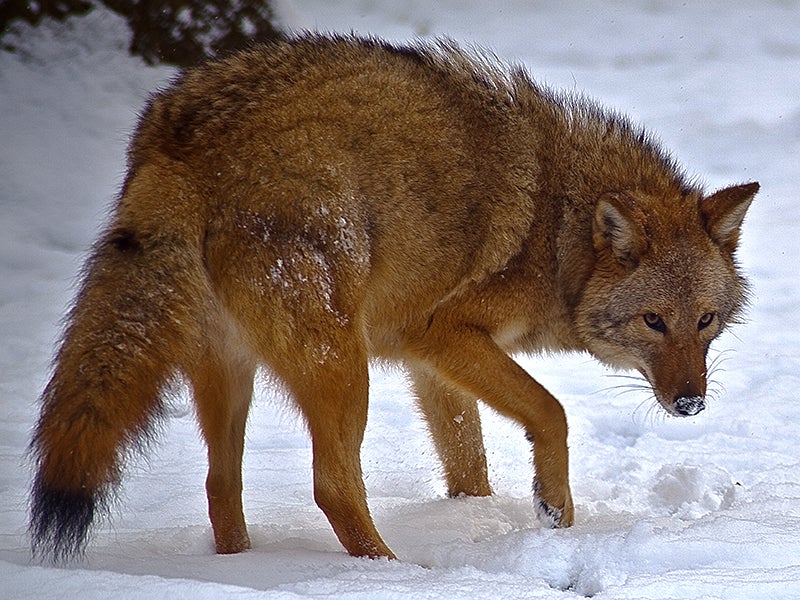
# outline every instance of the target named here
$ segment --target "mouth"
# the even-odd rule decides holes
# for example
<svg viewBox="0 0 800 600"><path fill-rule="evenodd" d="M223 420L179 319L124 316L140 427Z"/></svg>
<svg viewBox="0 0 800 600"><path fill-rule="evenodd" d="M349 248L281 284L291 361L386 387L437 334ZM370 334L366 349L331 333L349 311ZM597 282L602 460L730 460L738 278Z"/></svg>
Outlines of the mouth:
<svg viewBox="0 0 800 600"><path fill-rule="evenodd" d="M693 395L681 396L674 398L662 396L656 392L656 388L647 370L640 368L639 371L651 385L654 391L659 404L664 408L666 412L672 416L681 417L689 417L694 416L706 409L705 397L700 395Z"/></svg>
<svg viewBox="0 0 800 600"><path fill-rule="evenodd" d="M661 403L670 415L681 417L688 417L696 415L706 408L706 403L704 398L700 396L691 396L689 397L680 397L674 400L673 404Z"/></svg>

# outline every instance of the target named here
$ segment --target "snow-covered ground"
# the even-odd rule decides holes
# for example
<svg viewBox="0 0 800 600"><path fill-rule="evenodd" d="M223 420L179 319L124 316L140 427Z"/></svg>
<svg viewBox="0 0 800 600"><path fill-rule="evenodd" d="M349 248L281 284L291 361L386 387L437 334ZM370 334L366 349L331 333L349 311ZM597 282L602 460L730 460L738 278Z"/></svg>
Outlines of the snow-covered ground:
<svg viewBox="0 0 800 600"><path fill-rule="evenodd" d="M756 290L748 321L716 343L715 398L708 410L691 419L667 419L645 392L630 392L587 356L523 358L519 360L564 402L570 423L571 471L578 522L569 530L542 529L532 514L530 453L518 427L486 410L484 425L495 497L480 499L446 499L431 446L399 372L374 370L370 419L363 454L370 503L379 529L402 560L395 562L354 559L346 556L312 498L310 445L302 425L283 400L260 387L249 427L245 466L245 509L255 548L237 556L215 556L204 498L205 455L188 402L178 397L155 452L132 467L113 521L100 528L84 562L58 569L31 563L25 533L29 468L24 456L62 315L74 291L74 278L123 176L126 140L147 94L174 74L169 68L149 68L124 53L128 37L120 19L102 11L64 25L22 31L19 54L0 56L0 598L193 598L408 598L748 598L800 597L800 284L800 205L800 2L677 2L653 0L602 2L461 1L287 0L281 4L284 21L295 27L376 34L396 40L443 35L493 48L501 58L525 63L536 77L552 85L583 91L645 123L709 188L756 179L763 184L746 222L740 258Z"/></svg>

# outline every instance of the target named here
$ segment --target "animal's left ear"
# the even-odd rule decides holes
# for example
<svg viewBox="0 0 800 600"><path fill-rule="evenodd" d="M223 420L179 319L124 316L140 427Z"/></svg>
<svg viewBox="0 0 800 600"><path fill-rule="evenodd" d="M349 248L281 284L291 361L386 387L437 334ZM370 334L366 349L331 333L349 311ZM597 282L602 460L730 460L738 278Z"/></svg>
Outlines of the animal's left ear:
<svg viewBox="0 0 800 600"><path fill-rule="evenodd" d="M724 250L731 253L736 249L743 220L753 198L759 189L759 183L753 182L746 184L725 188L701 200L699 206L706 230L714 242Z"/></svg>

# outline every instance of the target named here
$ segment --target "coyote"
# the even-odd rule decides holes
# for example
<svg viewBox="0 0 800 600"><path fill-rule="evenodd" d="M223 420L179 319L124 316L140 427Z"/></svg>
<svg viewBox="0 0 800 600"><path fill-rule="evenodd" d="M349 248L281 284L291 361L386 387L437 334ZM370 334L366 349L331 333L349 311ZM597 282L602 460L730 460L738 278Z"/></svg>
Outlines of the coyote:
<svg viewBox="0 0 800 600"><path fill-rule="evenodd" d="M359 456L367 415L370 359L397 361L406 369L441 461L449 495L491 495L476 399L522 424L533 452L535 509L546 526L570 527L575 515L568 479L567 421L561 404L509 356L514 352L587 351L612 367L638 370L652 386L657 401L672 415L694 415L704 408L708 344L739 317L748 295L734 258L741 224L759 184L736 185L708 195L645 131L589 100L544 89L525 72L445 40L400 46L374 39L307 34L251 49L189 70L149 102L130 145L128 172L109 222L90 253L46 389L30 447L36 470L32 488L30 528L33 554L62 562L82 553L95 518L106 516L129 453L145 447L164 412L163 392L177 381L188 383L208 452L207 499L217 553L236 553L250 547L241 500L244 433L256 370L263 367L285 388L304 416L313 446L314 497L345 549L354 556L395 557L374 526L367 503Z"/></svg>

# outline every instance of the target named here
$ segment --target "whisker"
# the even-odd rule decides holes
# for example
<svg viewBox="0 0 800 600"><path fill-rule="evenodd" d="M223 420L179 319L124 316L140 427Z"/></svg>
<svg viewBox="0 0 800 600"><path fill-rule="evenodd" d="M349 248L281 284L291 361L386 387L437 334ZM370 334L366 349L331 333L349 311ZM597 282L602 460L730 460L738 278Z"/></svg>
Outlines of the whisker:
<svg viewBox="0 0 800 600"><path fill-rule="evenodd" d="M632 418L636 423L641 411L646 404L649 411L649 399L644 399L646 400L641 401L634 410L632 416ZM647 417L647 412L645 412L645 421Z"/></svg>
<svg viewBox="0 0 800 600"><path fill-rule="evenodd" d="M639 387L632 387L618 391L616 395L619 397L630 394L634 393L651 392L650 388L643 386Z"/></svg>
<svg viewBox="0 0 800 600"><path fill-rule="evenodd" d="M719 374L725 373L726 369L721 366L733 357L733 349L726 349L717 353L709 363L707 367L707 390L706 397L709 404L719 400L723 396L725 388L721 381L716 378Z"/></svg>
<svg viewBox="0 0 800 600"><path fill-rule="evenodd" d="M727 356L720 354L712 359L710 363L708 364L707 371L712 372L720 369L722 365L730 360L733 356Z"/></svg>
<svg viewBox="0 0 800 600"><path fill-rule="evenodd" d="M665 410L655 398L651 409L652 417L651 425L653 426L660 425L664 424L667 420L675 417Z"/></svg>
<svg viewBox="0 0 800 600"><path fill-rule="evenodd" d="M628 393L632 391L649 391L650 387L646 385L642 384L625 384L621 385L611 386L599 389L596 393L605 393L613 391L619 391L620 394L624 393Z"/></svg>
<svg viewBox="0 0 800 600"><path fill-rule="evenodd" d="M710 390L705 397L709 404L715 402L721 399L723 395L719 390Z"/></svg>
<svg viewBox="0 0 800 600"><path fill-rule="evenodd" d="M727 330L728 335L730 335L734 338L741 343L743 343L743 341L735 332L731 330ZM731 322L731 324L736 325L742 325L746 324L746 321L741 321L735 320Z"/></svg>
<svg viewBox="0 0 800 600"><path fill-rule="evenodd" d="M643 377L634 375L628 375L616 373L611 373L603 375L609 378L624 379L639 381L645 381Z"/></svg>
<svg viewBox="0 0 800 600"><path fill-rule="evenodd" d="M709 381L715 379L717 375L726 373L727 371L726 369L722 369L722 368L717 367L707 372L707 378Z"/></svg>
<svg viewBox="0 0 800 600"><path fill-rule="evenodd" d="M634 422L647 424L652 427L663 423L672 416L661 405L649 382L641 375L629 375L614 373L609 373L604 377L626 380L631 382L604 388L599 392L615 392L617 396L621 396L632 393L646 393L646 397L637 405L632 414ZM729 357L722 356L729 351L721 351L710 363L709 371L718 372L724 371L718 366ZM710 391L716 396L719 392L715 388ZM711 384L716 385L717 381Z"/></svg>
<svg viewBox="0 0 800 600"><path fill-rule="evenodd" d="M648 387L649 394L645 399L641 401L633 413L632 418L638 419L642 409L646 407L641 423L652 425L654 421L654 415L658 413L659 404L658 403L655 394Z"/></svg>
<svg viewBox="0 0 800 600"><path fill-rule="evenodd" d="M630 375L617 373L609 373L604 375L605 377L620 380L622 380L633 383L625 383L604 388L600 391L605 392L616 390L625 390L620 393L627 393L631 391L650 390L650 386L646 382L641 376Z"/></svg>
<svg viewBox="0 0 800 600"><path fill-rule="evenodd" d="M731 349L727 349L719 352L713 359L710 363L710 367L715 369L724 364L733 359L735 355L735 351Z"/></svg>
<svg viewBox="0 0 800 600"><path fill-rule="evenodd" d="M724 384L719 381L710 381L707 390L707 397L714 401L719 400L725 392L725 388Z"/></svg>

